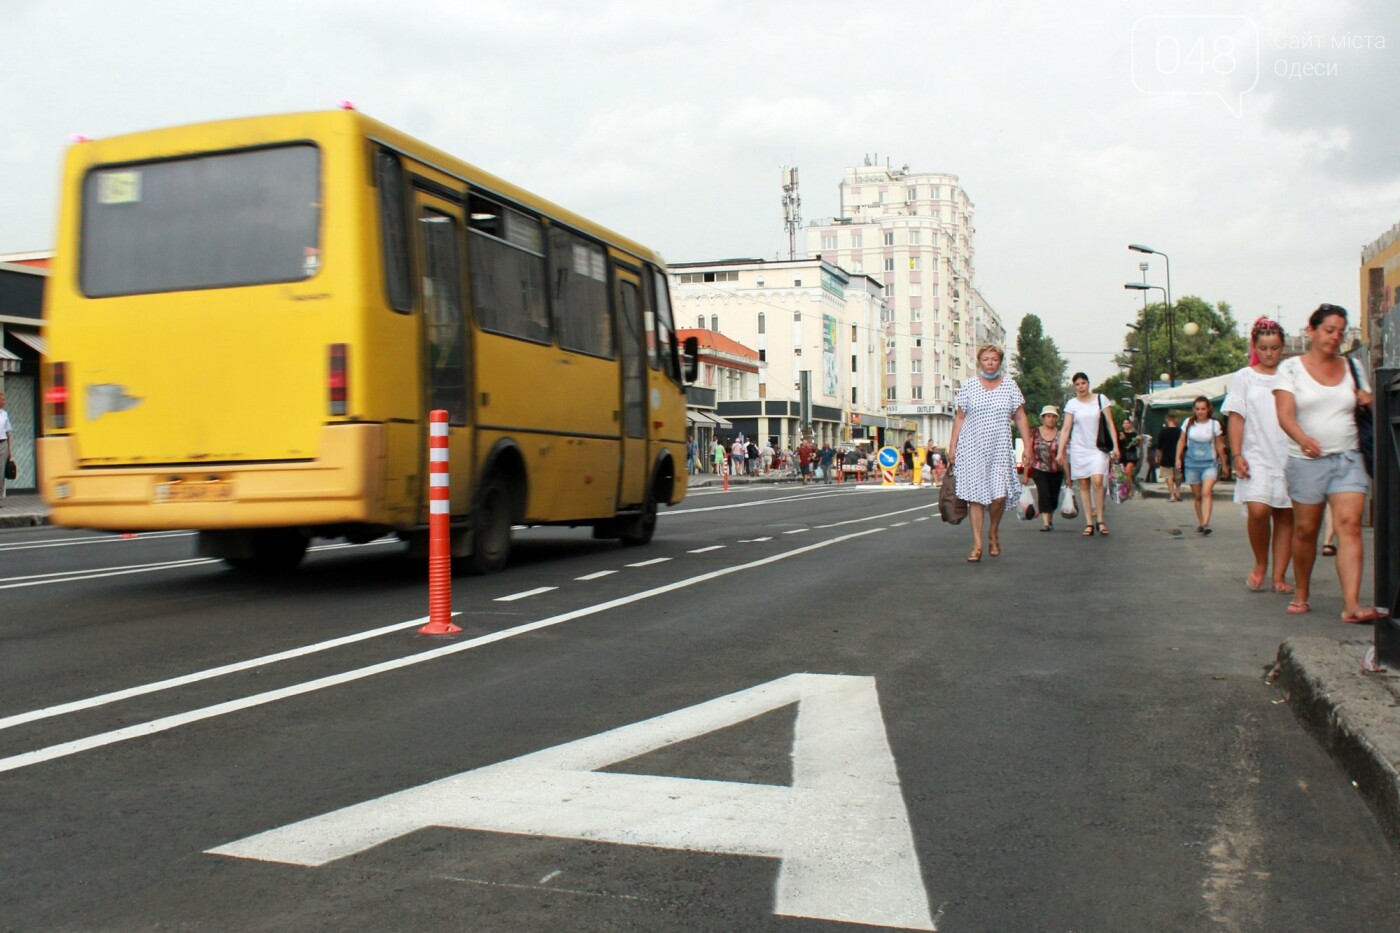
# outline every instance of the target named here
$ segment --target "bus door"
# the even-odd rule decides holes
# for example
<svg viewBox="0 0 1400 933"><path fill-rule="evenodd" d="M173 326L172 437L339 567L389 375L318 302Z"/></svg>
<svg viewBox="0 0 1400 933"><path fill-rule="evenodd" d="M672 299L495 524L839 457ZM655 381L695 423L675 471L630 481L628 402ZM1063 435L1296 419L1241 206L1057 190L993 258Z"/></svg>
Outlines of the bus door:
<svg viewBox="0 0 1400 933"><path fill-rule="evenodd" d="M641 505L646 497L650 465L647 440L647 372L642 313L641 286L638 270L619 264L614 264L615 298L614 305L617 311L621 373L621 465L619 473L618 506L627 507Z"/></svg>
<svg viewBox="0 0 1400 933"><path fill-rule="evenodd" d="M474 456L468 399L471 380L471 359L470 334L464 311L462 248L463 242L461 207L419 193L416 200L416 220L421 278L423 345L422 455L424 464L419 505L420 522L428 522L428 412L439 408L448 411L451 514L459 516L468 512L473 481Z"/></svg>

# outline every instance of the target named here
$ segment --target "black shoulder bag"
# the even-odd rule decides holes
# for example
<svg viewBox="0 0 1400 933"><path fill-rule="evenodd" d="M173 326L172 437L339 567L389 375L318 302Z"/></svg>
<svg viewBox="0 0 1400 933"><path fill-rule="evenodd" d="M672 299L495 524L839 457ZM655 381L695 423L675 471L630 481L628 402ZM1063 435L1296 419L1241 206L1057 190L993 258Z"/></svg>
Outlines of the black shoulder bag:
<svg viewBox="0 0 1400 933"><path fill-rule="evenodd" d="M1103 416L1103 396L1099 395L1098 399L1099 403L1098 429L1096 445L1100 451L1111 453L1114 448L1114 440L1108 423Z"/></svg>
<svg viewBox="0 0 1400 933"><path fill-rule="evenodd" d="M1356 404L1354 414L1358 436L1358 445L1368 476L1374 477L1375 447L1374 422L1371 406ZM1360 390L1360 382L1356 363L1352 358L1347 357L1356 390Z"/></svg>

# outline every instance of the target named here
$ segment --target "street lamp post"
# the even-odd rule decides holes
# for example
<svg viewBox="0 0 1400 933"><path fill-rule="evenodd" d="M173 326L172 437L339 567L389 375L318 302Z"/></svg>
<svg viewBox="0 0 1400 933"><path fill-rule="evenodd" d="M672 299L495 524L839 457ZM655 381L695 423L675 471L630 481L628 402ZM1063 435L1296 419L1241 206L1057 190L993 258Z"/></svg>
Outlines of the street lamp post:
<svg viewBox="0 0 1400 933"><path fill-rule="evenodd" d="M1149 331L1146 325L1146 317L1144 314L1144 324L1140 325L1129 323L1128 327L1139 332L1143 343L1145 387L1143 391L1147 394L1151 394L1152 372ZM1133 353L1137 352L1137 348L1128 348L1128 352Z"/></svg>
<svg viewBox="0 0 1400 933"><path fill-rule="evenodd" d="M1159 250L1140 244L1128 244L1129 250L1147 254L1161 255L1164 259L1166 267L1166 287L1164 291L1168 311L1169 333L1169 355L1171 371L1170 376L1171 384L1174 388L1176 374L1176 360L1174 346L1173 306L1170 289L1170 260L1167 254ZM1139 285L1134 287L1143 288L1144 286Z"/></svg>
<svg viewBox="0 0 1400 933"><path fill-rule="evenodd" d="M1169 346L1169 379L1171 387L1175 387L1176 367L1176 360L1174 346L1174 317L1168 296L1167 307ZM1136 282L1129 282L1124 284L1124 289L1143 291L1154 289L1164 291L1164 295L1169 295L1163 287Z"/></svg>

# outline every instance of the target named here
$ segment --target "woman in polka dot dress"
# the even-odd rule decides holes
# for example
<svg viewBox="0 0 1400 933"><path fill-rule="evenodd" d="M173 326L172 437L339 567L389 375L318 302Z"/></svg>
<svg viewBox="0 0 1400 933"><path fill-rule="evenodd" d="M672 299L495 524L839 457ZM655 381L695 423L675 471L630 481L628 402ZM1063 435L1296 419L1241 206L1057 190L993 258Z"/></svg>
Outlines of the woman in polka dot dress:
<svg viewBox="0 0 1400 933"><path fill-rule="evenodd" d="M968 503L974 543L967 562L980 562L983 551L984 521L990 516L990 526L987 533L987 552L992 557L1000 556L999 524L1007 505L1013 507L1020 494L1020 483L1017 479L1010 427L1013 418L1023 440L1022 468L1028 476L1033 448L1023 397L1019 387L1004 373L1002 348L989 344L978 348L978 375L963 384L957 395L955 416L948 451L955 480L957 497Z"/></svg>

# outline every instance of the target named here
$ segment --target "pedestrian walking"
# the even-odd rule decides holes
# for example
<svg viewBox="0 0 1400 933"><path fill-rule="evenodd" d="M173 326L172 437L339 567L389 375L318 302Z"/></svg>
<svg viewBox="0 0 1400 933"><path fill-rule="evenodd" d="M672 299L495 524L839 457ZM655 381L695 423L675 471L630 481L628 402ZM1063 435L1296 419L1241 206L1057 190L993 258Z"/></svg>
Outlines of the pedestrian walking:
<svg viewBox="0 0 1400 933"><path fill-rule="evenodd" d="M1194 398L1192 417L1184 428L1178 444L1178 458L1182 465L1184 480L1192 491L1194 508L1198 519L1197 534L1207 536L1212 533L1211 524L1213 512L1213 489L1219 479L1228 477L1228 467L1226 463L1223 433L1220 423L1213 416L1213 408L1209 399L1204 396Z"/></svg>
<svg viewBox="0 0 1400 933"><path fill-rule="evenodd" d="M1360 451L1355 415L1357 405L1371 405L1372 397L1364 369L1353 365L1339 354L1348 316L1342 307L1323 303L1310 315L1307 332L1311 345L1306 353L1280 363L1274 390L1279 425L1289 439L1289 457L1285 468L1288 490L1294 512L1293 556L1296 591L1287 611L1292 614L1309 613L1310 583L1324 506L1330 507L1337 536L1336 567L1343 599L1341 622L1368 623L1385 615L1373 607L1363 607L1358 603L1364 555L1360 519L1370 483Z"/></svg>
<svg viewBox="0 0 1400 933"><path fill-rule="evenodd" d="M1134 485L1141 457L1141 437L1135 429L1131 419L1125 418L1122 422L1119 438L1119 447L1121 455L1121 465L1129 483Z"/></svg>
<svg viewBox="0 0 1400 933"><path fill-rule="evenodd" d="M811 481L814 461L816 452L810 440L804 439L799 445L797 452L797 460L802 484L806 485Z"/></svg>
<svg viewBox="0 0 1400 933"><path fill-rule="evenodd" d="M836 459L836 453L828 440L822 447L819 454L819 460L822 473L822 481L826 484L831 484L834 480L834 475L833 471Z"/></svg>
<svg viewBox="0 0 1400 933"><path fill-rule="evenodd" d="M725 447L718 437L716 437L712 451L712 461L715 474L720 474L724 471L725 458Z"/></svg>
<svg viewBox="0 0 1400 933"><path fill-rule="evenodd" d="M738 435L732 444L730 449L731 453L731 474L735 476L743 475L744 471L744 465L747 455L747 448L742 435Z"/></svg>
<svg viewBox="0 0 1400 933"><path fill-rule="evenodd" d="M1077 395L1065 404L1058 452L1061 463L1079 485L1085 525L1082 535L1088 537L1097 532L1108 537L1109 531L1104 520L1105 484L1112 460L1116 460L1119 454L1117 434L1114 425L1111 402L1101 394L1091 393L1088 375L1080 371L1071 379ZM1099 446L1100 424L1107 426L1108 450Z"/></svg>
<svg viewBox="0 0 1400 933"><path fill-rule="evenodd" d="M1168 488L1169 501L1175 502L1180 501L1180 464L1178 456L1178 449L1181 433L1176 413L1168 413L1165 418L1166 425L1160 430L1155 440L1155 457L1160 479L1164 480Z"/></svg>
<svg viewBox="0 0 1400 933"><path fill-rule="evenodd" d="M1228 438L1236 480L1234 498L1245 514L1254 564L1246 579L1247 589L1262 593L1272 554L1272 588L1275 593L1290 594L1295 590L1284 577L1292 555L1293 513L1285 473L1288 456L1288 439L1279 425L1273 392L1283 349L1282 326L1267 317L1259 317L1251 327L1251 363L1233 375L1222 411L1228 418Z"/></svg>
<svg viewBox="0 0 1400 933"><path fill-rule="evenodd" d="M1057 456L1059 410L1053 405L1045 405L1040 412L1040 423L1032 434L1033 444L1030 473L1030 478L1036 487L1043 532L1053 531L1053 521L1064 479L1063 467Z"/></svg>
<svg viewBox="0 0 1400 933"><path fill-rule="evenodd" d="M4 498L7 494L9 464L14 455L14 434L13 425L8 412L5 408L5 395L0 391L0 499Z"/></svg>
<svg viewBox="0 0 1400 933"><path fill-rule="evenodd" d="M957 498L967 501L973 541L967 562L978 562L982 559L984 544L984 523L988 554L994 558L1000 555L999 525L1005 508L1014 506L1020 495L1010 423L1014 420L1023 440L1022 468L1027 468L1032 454L1032 439L1021 390L1004 372L1004 352L998 345L986 344L977 349L978 370L976 377L965 382L956 396L956 411L949 444L949 457L954 474Z"/></svg>

